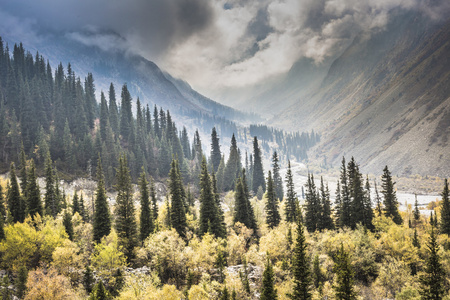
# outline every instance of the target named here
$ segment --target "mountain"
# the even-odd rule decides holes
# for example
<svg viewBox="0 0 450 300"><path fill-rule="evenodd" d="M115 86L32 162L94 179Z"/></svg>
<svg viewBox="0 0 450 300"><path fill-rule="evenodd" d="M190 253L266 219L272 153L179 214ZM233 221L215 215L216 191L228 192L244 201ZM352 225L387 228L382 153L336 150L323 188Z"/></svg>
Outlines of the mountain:
<svg viewBox="0 0 450 300"><path fill-rule="evenodd" d="M419 174L426 175L450 176L450 145L448 140L450 133L450 19L439 22L433 22L426 16L415 13L399 13L390 23L386 30L370 35L361 33L338 59L334 61L320 85L306 95L297 92L295 103L273 118L270 123L286 129L314 129L322 134L321 143L312 150L310 156L329 165L338 165L343 156L354 156L361 164L365 172L380 173L383 166L387 164L393 170L394 174L405 175ZM301 82L302 78L296 77L297 81Z"/></svg>

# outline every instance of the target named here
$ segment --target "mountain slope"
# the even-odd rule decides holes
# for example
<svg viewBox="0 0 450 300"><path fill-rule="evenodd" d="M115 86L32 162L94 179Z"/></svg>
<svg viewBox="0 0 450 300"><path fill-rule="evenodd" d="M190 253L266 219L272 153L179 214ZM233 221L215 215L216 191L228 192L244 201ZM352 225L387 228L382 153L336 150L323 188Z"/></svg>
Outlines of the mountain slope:
<svg viewBox="0 0 450 300"><path fill-rule="evenodd" d="M449 138L450 97L450 20L438 24L429 22L426 17L415 14L408 14L397 17L385 31L369 37L359 36L345 52L334 62L320 87L311 96L304 98L272 120L279 126L287 128L313 128L322 133L322 141L313 151L312 156L336 166L344 155L353 156L362 164L364 171L380 173L383 165L388 164L396 174L408 175L417 173L430 175L449 176L450 154Z"/></svg>

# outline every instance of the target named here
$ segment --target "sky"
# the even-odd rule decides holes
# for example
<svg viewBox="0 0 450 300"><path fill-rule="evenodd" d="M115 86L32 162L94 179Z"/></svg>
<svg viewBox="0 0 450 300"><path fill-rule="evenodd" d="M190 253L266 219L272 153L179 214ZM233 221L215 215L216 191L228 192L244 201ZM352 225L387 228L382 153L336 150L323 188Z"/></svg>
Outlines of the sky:
<svg viewBox="0 0 450 300"><path fill-rule="evenodd" d="M0 31L16 35L25 40L41 39L50 34L63 34L68 38L109 51L123 51L127 53L141 55L157 64L172 75L186 80L197 90L207 95L217 89L240 88L257 84L286 73L296 61L304 57L311 58L318 64L341 53L359 32L370 34L384 29L397 10L421 10L433 19L445 17L445 12L449 12L450 0L274 0L63 0L0 0Z"/></svg>

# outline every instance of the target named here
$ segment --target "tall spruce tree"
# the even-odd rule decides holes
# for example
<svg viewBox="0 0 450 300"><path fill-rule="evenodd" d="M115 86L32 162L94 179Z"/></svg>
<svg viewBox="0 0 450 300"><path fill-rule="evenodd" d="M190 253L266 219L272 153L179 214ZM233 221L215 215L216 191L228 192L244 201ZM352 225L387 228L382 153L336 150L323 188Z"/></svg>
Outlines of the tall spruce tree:
<svg viewBox="0 0 450 300"><path fill-rule="evenodd" d="M151 215L153 219L152 221L155 226L156 226L156 224L158 216L158 207L156 195L155 187L154 183L153 178L151 178L150 189L151 207L152 211Z"/></svg>
<svg viewBox="0 0 450 300"><path fill-rule="evenodd" d="M6 218L6 209L4 197L3 190L3 188L0 184L0 217L4 222Z"/></svg>
<svg viewBox="0 0 450 300"><path fill-rule="evenodd" d="M55 185L54 170L52 164L51 158L49 152L47 152L47 156L45 166L45 172L46 190L44 199L45 203L45 210L46 214L54 217L58 214L59 210L59 199L56 192Z"/></svg>
<svg viewBox="0 0 450 300"><path fill-rule="evenodd" d="M219 140L215 127L213 127L211 135L211 149L210 160L211 160L214 172L217 172L222 157L220 149Z"/></svg>
<svg viewBox="0 0 450 300"><path fill-rule="evenodd" d="M20 183L20 187L23 193L27 192L26 191L27 183L27 160L23 145L21 147L20 155L19 174ZM24 193L24 197L26 198L26 196Z"/></svg>
<svg viewBox="0 0 450 300"><path fill-rule="evenodd" d="M426 261L424 273L420 278L420 289L421 299L432 300L443 299L445 292L445 288L446 276L441 262L440 261L441 259L438 253L439 247L438 243L436 239L436 235L434 226L432 226L429 241L427 246L428 250L428 257Z"/></svg>
<svg viewBox="0 0 450 300"><path fill-rule="evenodd" d="M218 205L216 199L213 189L213 187L210 176L208 172L207 167L206 158L203 157L201 168L200 181L200 195L199 199L200 203L200 224L199 229L200 235L204 235L205 233L209 232L217 237L224 237L225 230L222 226L222 223L220 217L219 209L221 209Z"/></svg>
<svg viewBox="0 0 450 300"><path fill-rule="evenodd" d="M137 229L135 215L135 209L134 207L130 173L125 155L124 155L119 158L119 165L116 172L116 188L117 192L115 212L116 217L115 220L115 226L119 239L119 245L123 247L124 253L130 263L134 256L133 253L134 247L137 246Z"/></svg>
<svg viewBox="0 0 450 300"><path fill-rule="evenodd" d="M333 287L335 291L335 295L336 299L343 300L350 300L357 299L356 294L354 288L354 277L349 255L344 249L343 245L342 243L340 249L338 252L335 259L335 263L333 269L335 273L337 278Z"/></svg>
<svg viewBox="0 0 450 300"><path fill-rule="evenodd" d="M141 243L152 233L154 228L153 224L153 220L151 212L150 202L149 195L148 182L146 176L145 171L142 171L139 181L140 199L140 204L141 208L140 215L140 237Z"/></svg>
<svg viewBox="0 0 450 300"><path fill-rule="evenodd" d="M441 195L442 197L441 217L440 222L440 233L450 235L450 205L449 194L448 181L446 178L444 181L444 188Z"/></svg>
<svg viewBox="0 0 450 300"><path fill-rule="evenodd" d="M340 183L338 180L335 195L334 215L335 221L335 227L339 228L341 223L340 216L341 218L341 208L342 204L341 195Z"/></svg>
<svg viewBox="0 0 450 300"><path fill-rule="evenodd" d="M272 264L269 258L267 258L265 269L263 273L262 283L261 290L260 299L263 300L274 300L278 299L277 291L275 287L275 277L273 269Z"/></svg>
<svg viewBox="0 0 450 300"><path fill-rule="evenodd" d="M350 227L352 222L351 221L351 205L349 185L346 166L345 158L343 156L342 162L340 179L341 187L341 194L340 201L341 199L340 212L340 216L339 218L340 222L339 227L343 228L344 227Z"/></svg>
<svg viewBox="0 0 450 300"><path fill-rule="evenodd" d="M17 181L17 177L16 176L14 163L12 162L10 166L10 176L9 187L7 191L7 200L8 208L12 218L13 223L19 222L23 222L25 215L25 203L22 198L20 194L19 185Z"/></svg>
<svg viewBox="0 0 450 300"><path fill-rule="evenodd" d="M101 160L99 157L97 168L97 186L95 200L94 205L93 228L93 239L96 243L100 242L102 237L110 234L111 228L111 218L106 193L104 181L104 177L102 167Z"/></svg>
<svg viewBox="0 0 450 300"><path fill-rule="evenodd" d="M305 223L306 227L309 232L313 232L320 229L319 224L321 217L322 208L320 201L319 196L316 192L316 186L314 182L314 177L312 174L308 174L308 180L306 185L307 193L306 191L305 211L306 209L305 216Z"/></svg>
<svg viewBox="0 0 450 300"><path fill-rule="evenodd" d="M285 212L285 218L287 222L296 222L297 220L297 211L296 207L297 197L293 180L293 175L292 173L290 161L288 163L288 167L286 175L286 191Z"/></svg>
<svg viewBox="0 0 450 300"><path fill-rule="evenodd" d="M255 135L253 143L253 170L252 189L255 194L260 186L261 186L264 192L266 188L265 185L264 172L262 162L261 150L260 150L257 137Z"/></svg>
<svg viewBox="0 0 450 300"><path fill-rule="evenodd" d="M362 175L359 171L359 168L353 156L348 164L347 170L348 174L348 182L351 207L350 218L350 228L355 229L357 224L364 224L365 213L364 200L364 193L363 188Z"/></svg>
<svg viewBox="0 0 450 300"><path fill-rule="evenodd" d="M81 215L81 213L79 201L78 195L76 189L73 196L72 205L72 214L73 214L77 213Z"/></svg>
<svg viewBox="0 0 450 300"><path fill-rule="evenodd" d="M382 193L384 197L384 213L386 217L391 217L396 224L400 225L403 221L399 213L398 208L398 203L394 186L395 183L392 181L392 177L390 172L387 166L384 167L382 178Z"/></svg>
<svg viewBox="0 0 450 300"><path fill-rule="evenodd" d="M73 229L72 216L68 210L67 209L64 211L63 220L63 225L68 236L69 240L73 241L74 231Z"/></svg>
<svg viewBox="0 0 450 300"><path fill-rule="evenodd" d="M220 202L220 195L218 191L216 177L213 171L211 175L212 187L214 196L217 208L217 229L218 227L217 234L218 237L226 238L227 233L226 230L226 226L224 213ZM190 188L188 191L188 203L193 203L194 201L193 197L190 193ZM189 200L191 198L193 200Z"/></svg>
<svg viewBox="0 0 450 300"><path fill-rule="evenodd" d="M415 202L413 214L414 222L415 227L420 221L420 212L418 203L417 194L415 194ZM441 217L442 215L442 209L441 211Z"/></svg>
<svg viewBox="0 0 450 300"><path fill-rule="evenodd" d="M325 189L325 187L323 181L323 177L321 177L320 197L321 207L320 224L318 224L319 229L322 230L326 229L330 230L334 229L334 224L333 220L331 216L331 210L330 195L328 187L328 184Z"/></svg>
<svg viewBox="0 0 450 300"><path fill-rule="evenodd" d="M132 100L126 84L124 84L122 88L121 97L120 121L120 133L124 141L129 142L130 135L132 132L133 121L132 114Z"/></svg>
<svg viewBox="0 0 450 300"><path fill-rule="evenodd" d="M284 192L283 187L283 181L280 174L280 169L278 155L276 151L273 154L272 158L273 178L274 185L275 189L276 196L281 202L283 199Z"/></svg>
<svg viewBox="0 0 450 300"><path fill-rule="evenodd" d="M173 159L171 164L171 168L169 174L169 187L171 200L170 213L170 217L171 225L178 233L182 238L186 238L186 232L187 224L185 211L185 207L183 195L184 195L183 189L182 182L178 168L178 164L177 160Z"/></svg>
<svg viewBox="0 0 450 300"><path fill-rule="evenodd" d="M295 299L306 300L312 298L311 291L311 282L310 261L309 257L306 251L307 246L302 223L299 221L297 221L297 236L293 256L292 272L294 276L294 289L291 295L291 299Z"/></svg>
<svg viewBox="0 0 450 300"><path fill-rule="evenodd" d="M379 195L378 189L377 187L376 180L374 180L375 197L376 205L376 211L379 217L380 216L382 215L382 208L381 197Z"/></svg>
<svg viewBox="0 0 450 300"><path fill-rule="evenodd" d="M226 191L233 189L235 182L236 179L241 170L239 167L240 161L239 163L240 158L238 152L235 136L233 133L231 140L230 152L229 157L225 166L223 178L223 190Z"/></svg>
<svg viewBox="0 0 450 300"><path fill-rule="evenodd" d="M248 194L248 189L246 184L245 175L245 171L243 171L243 176L238 179L235 189L235 201L234 210L233 223L239 222L243 224L248 228L252 229L256 231L256 221L254 217L253 207L251 205Z"/></svg>
<svg viewBox="0 0 450 300"><path fill-rule="evenodd" d="M374 230L375 228L373 224L374 213L373 213L371 196L370 193L370 185L368 176L366 176L365 188L364 193L363 202L364 200L364 217L363 224L367 229Z"/></svg>
<svg viewBox="0 0 450 300"><path fill-rule="evenodd" d="M279 225L281 219L279 213L278 208L277 199L274 187L274 183L272 177L272 176L270 169L268 173L267 186L266 196L267 198L265 207L266 215L266 222L270 228L273 228Z"/></svg>
<svg viewBox="0 0 450 300"><path fill-rule="evenodd" d="M110 84L109 93L109 106L108 104L109 110L109 121L113 132L116 134L119 132L119 117L116 99L115 89L113 83Z"/></svg>
<svg viewBox="0 0 450 300"><path fill-rule="evenodd" d="M37 183L37 178L36 176L34 160L32 158L30 166L28 177L27 188L27 214L33 217L37 214L41 216L43 215L43 211L39 187Z"/></svg>

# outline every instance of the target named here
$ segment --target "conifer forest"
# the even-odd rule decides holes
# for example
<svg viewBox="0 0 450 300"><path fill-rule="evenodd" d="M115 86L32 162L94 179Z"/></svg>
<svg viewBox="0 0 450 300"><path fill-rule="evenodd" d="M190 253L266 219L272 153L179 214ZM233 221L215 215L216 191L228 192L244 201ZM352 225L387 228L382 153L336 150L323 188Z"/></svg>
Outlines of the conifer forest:
<svg viewBox="0 0 450 300"><path fill-rule="evenodd" d="M52 65L40 52L32 53L22 43L10 44L0 39L0 299L210 299L221 300L244 299L400 299L450 299L450 202L448 180L440 177L439 190L432 190L437 200L427 206L415 199L415 203L406 205L400 202L398 177L387 164L379 165L377 174L361 172L364 167L348 152L340 158L337 166L327 162L314 163L322 136L319 130L287 131L267 123L241 123L237 120L213 117L205 113L183 114L135 95L136 88L132 82L119 85L111 80L106 91L98 88L93 73L76 74L72 63Z"/></svg>

